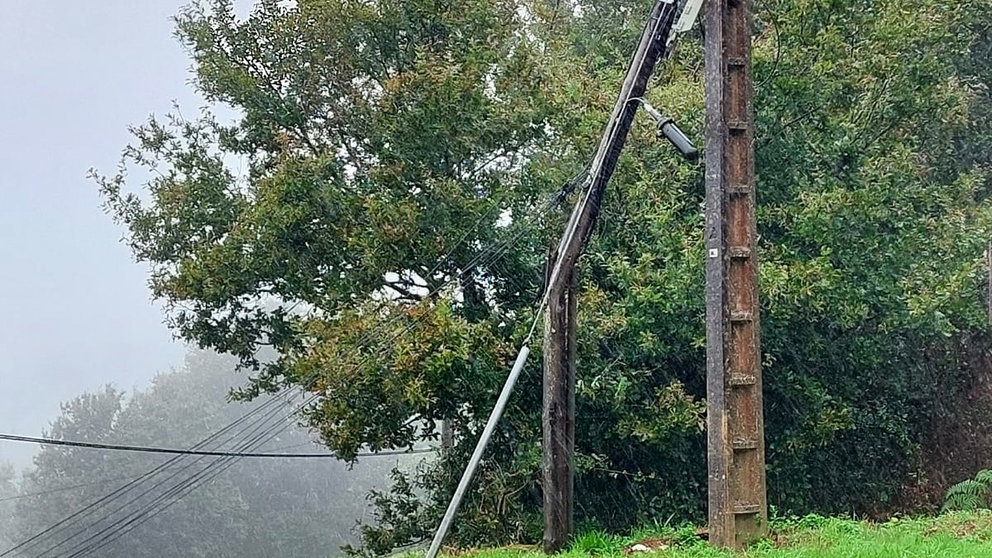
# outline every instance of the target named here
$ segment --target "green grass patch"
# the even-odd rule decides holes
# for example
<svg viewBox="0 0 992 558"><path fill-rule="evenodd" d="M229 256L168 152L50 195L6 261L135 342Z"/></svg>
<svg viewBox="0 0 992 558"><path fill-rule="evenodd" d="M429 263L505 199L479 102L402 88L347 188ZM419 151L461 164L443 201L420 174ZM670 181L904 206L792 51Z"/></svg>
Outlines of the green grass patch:
<svg viewBox="0 0 992 558"><path fill-rule="evenodd" d="M641 530L626 538L595 532L580 535L561 558L701 558L928 558L933 557L992 558L992 512L949 513L935 518L897 519L882 523L813 516L773 521L769 536L740 553L714 550L691 528L676 529L665 527ZM533 548L519 546L455 553L461 558L545 558L544 554Z"/></svg>

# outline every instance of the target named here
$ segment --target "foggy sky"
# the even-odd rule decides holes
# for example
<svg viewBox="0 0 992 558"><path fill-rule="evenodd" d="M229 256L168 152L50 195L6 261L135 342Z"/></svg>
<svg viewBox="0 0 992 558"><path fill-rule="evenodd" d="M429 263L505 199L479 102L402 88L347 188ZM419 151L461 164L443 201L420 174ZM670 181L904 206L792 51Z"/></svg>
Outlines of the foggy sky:
<svg viewBox="0 0 992 558"><path fill-rule="evenodd" d="M0 21L0 432L37 436L57 414L59 402L110 383L129 391L144 385L156 373L181 364L183 350L163 324L161 311L150 302L144 267L134 263L126 246L120 243L121 231L101 209L95 185L85 177L89 167L113 173L121 149L128 141L127 126L169 111L174 100L191 113L202 103L187 83L189 63L180 44L173 38L171 18L185 1L94 0L85 2L48 0L3 0ZM0 441L0 460L27 466L35 447Z"/></svg>

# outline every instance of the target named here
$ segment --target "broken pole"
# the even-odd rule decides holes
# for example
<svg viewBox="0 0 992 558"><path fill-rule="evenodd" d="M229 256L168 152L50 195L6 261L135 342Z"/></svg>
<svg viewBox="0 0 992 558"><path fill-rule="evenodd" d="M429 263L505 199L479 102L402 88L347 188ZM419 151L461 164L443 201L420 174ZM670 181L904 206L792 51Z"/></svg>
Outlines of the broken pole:
<svg viewBox="0 0 992 558"><path fill-rule="evenodd" d="M549 309L546 315L544 363L544 403L542 488L544 495L544 514L545 520L544 551L552 554L563 549L572 535L574 498L572 476L574 445L574 393L575 359L574 343L567 343L569 326L574 329L574 317L568 321L568 306L575 303L578 288L570 286L574 281L577 262L593 230L606 187L613 174L633 121L638 105L657 62L663 53L674 22L678 6L675 0L656 0L627 72L619 95L589 170L589 181L571 215L560 243L549 259L549 276L545 293Z"/></svg>

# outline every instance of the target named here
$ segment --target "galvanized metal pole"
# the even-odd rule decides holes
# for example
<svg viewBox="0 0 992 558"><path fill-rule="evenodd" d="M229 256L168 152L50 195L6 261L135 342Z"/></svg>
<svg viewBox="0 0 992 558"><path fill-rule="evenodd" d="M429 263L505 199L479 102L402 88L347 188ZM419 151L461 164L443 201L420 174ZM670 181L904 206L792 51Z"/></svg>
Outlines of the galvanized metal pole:
<svg viewBox="0 0 992 558"><path fill-rule="evenodd" d="M529 347L525 344L520 350L515 362L474 450L467 467L464 472L426 555L426 558L436 558L442 544L449 530L459 506L479 464L493 432L501 417L518 378L522 370L529 352Z"/></svg>
<svg viewBox="0 0 992 558"><path fill-rule="evenodd" d="M753 86L750 73L752 0L707 0L705 34L706 154L706 217L707 395L709 522L711 544L734 549L763 534L767 526L759 318L756 247L753 102Z"/></svg>

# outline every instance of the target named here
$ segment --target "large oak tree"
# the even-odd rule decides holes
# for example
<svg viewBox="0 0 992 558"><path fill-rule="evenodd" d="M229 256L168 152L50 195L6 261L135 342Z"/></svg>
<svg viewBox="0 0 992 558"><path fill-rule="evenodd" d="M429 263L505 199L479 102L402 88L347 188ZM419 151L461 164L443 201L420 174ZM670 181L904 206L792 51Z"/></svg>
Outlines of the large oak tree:
<svg viewBox="0 0 992 558"><path fill-rule="evenodd" d="M437 436L439 420L451 421L457 433L454 453L418 479L431 490L424 499L402 482L394 499L381 494L381 528L366 531L375 551L422 536L437 515L535 311L545 253L561 227L561 214L545 204L584 167L607 116L650 1L445 0L261 2L242 20L225 0L191 6L178 17L178 36L190 50L198 91L238 114L230 123L206 113L188 120L176 115L139 125L118 174L98 179L109 211L125 228L136 257L152 265L151 287L180 337L238 356L252 372L243 396L300 385L320 396L306 416L330 447L348 459L360 449L400 447ZM984 327L983 254L992 219L989 209L989 11L984 0L763 0L757 6L754 43L761 277L770 499L787 510L864 511L886 507L910 475L931 422L969 384ZM683 164L654 135L651 123L638 120L604 204L600 226L583 261L578 394L579 514L612 528L670 514L697 517L704 503L703 405L702 168ZM527 538L537 532L539 373L530 367L456 532L462 540ZM698 136L702 127L702 57L697 37L690 36L658 70L648 96ZM263 347L275 348L277 360L259 359Z"/></svg>

